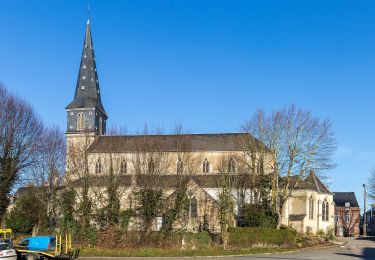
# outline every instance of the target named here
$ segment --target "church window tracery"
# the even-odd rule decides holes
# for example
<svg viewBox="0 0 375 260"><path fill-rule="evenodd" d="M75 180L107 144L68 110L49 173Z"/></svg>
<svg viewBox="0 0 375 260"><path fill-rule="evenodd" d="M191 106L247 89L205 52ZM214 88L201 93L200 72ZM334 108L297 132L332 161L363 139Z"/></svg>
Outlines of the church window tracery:
<svg viewBox="0 0 375 260"><path fill-rule="evenodd" d="M312 196L309 198L309 218L311 221L314 217L314 200Z"/></svg>
<svg viewBox="0 0 375 260"><path fill-rule="evenodd" d="M327 200L324 200L322 204L322 221L329 221L329 204Z"/></svg>

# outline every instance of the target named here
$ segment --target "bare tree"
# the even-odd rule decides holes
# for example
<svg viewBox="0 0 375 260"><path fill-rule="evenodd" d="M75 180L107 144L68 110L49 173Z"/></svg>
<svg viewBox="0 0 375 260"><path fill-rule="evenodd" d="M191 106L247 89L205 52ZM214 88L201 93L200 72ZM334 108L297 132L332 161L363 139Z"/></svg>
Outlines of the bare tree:
<svg viewBox="0 0 375 260"><path fill-rule="evenodd" d="M0 85L0 222L1 222L9 204L9 196L11 191L20 180L27 175L30 169L35 163L38 145L42 136L43 130L43 124L31 106L25 101L18 97L8 93L6 89Z"/></svg>
<svg viewBox="0 0 375 260"><path fill-rule="evenodd" d="M149 131L146 126L144 132L133 139L132 145L135 151L132 155L131 162L136 180L136 186L133 193L136 203L135 211L140 221L140 228L146 236L151 232L155 218L161 215L163 206L162 202L165 197L164 191L163 178L168 172L171 167L171 156L163 150L163 139L160 133L149 135Z"/></svg>
<svg viewBox="0 0 375 260"><path fill-rule="evenodd" d="M47 218L50 225L55 225L58 218L58 203L57 192L62 184L65 171L66 153L66 146L65 137L62 131L57 127L50 128L45 128L41 141L39 145L36 163L32 169L33 181L37 186L42 199L47 206Z"/></svg>
<svg viewBox="0 0 375 260"><path fill-rule="evenodd" d="M74 188L75 195L74 197L76 201L77 209L76 211L79 223L85 228L89 227L92 216L92 209L93 205L91 193L93 172L90 168L91 165L97 166L93 158L88 156L88 149L92 143L94 136L86 131L81 138L75 142L73 140L67 147L67 167L64 182L65 186L69 188Z"/></svg>
<svg viewBox="0 0 375 260"><path fill-rule="evenodd" d="M103 166L103 173L105 176L102 183L105 187L105 192L104 205L97 205L102 208L97 210L99 213L100 222L103 222L101 226L110 226L119 223L120 209L120 197L122 197L125 192L125 188L121 186L122 177L126 175L128 170L128 163L125 157L118 153L114 147L116 138L126 134L126 130L115 127L112 127L107 133L107 139L113 139L108 142L108 152L100 156ZM96 192L95 190L96 198L103 194L101 188Z"/></svg>
<svg viewBox="0 0 375 260"><path fill-rule="evenodd" d="M370 176L368 180L368 194L371 199L375 200L375 169L373 169L370 174Z"/></svg>
<svg viewBox="0 0 375 260"><path fill-rule="evenodd" d="M259 140L261 144L265 145L261 153L267 148L273 157L273 165L274 171L272 181L273 201L276 209L279 215L279 227L284 209L285 203L295 189L299 184L309 173L311 169L323 177L327 170L332 169L336 165L332 162L334 152L336 149L336 140L331 123L328 119L324 120L314 116L309 111L305 111L293 105L290 106L273 112L271 116L266 115L262 110L258 110L252 119L243 125L243 129ZM251 146L248 149L250 153L254 152Z"/></svg>

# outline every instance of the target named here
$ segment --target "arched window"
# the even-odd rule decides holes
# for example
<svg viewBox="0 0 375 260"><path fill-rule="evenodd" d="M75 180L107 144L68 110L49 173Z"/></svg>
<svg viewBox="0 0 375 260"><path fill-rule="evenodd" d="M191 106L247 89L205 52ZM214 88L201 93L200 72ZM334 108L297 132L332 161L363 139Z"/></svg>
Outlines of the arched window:
<svg viewBox="0 0 375 260"><path fill-rule="evenodd" d="M129 202L128 206L129 204L129 209L132 209L133 207L133 201L132 196L130 193L128 197L128 204Z"/></svg>
<svg viewBox="0 0 375 260"><path fill-rule="evenodd" d="M203 163L203 173L209 173L210 169L210 165L207 159L205 159Z"/></svg>
<svg viewBox="0 0 375 260"><path fill-rule="evenodd" d="M77 130L84 130L85 124L85 117L83 112L79 112L77 116Z"/></svg>
<svg viewBox="0 0 375 260"><path fill-rule="evenodd" d="M309 200L309 218L311 221L314 217L314 201L312 195Z"/></svg>
<svg viewBox="0 0 375 260"><path fill-rule="evenodd" d="M327 200L326 203L326 221L329 221L329 204Z"/></svg>
<svg viewBox="0 0 375 260"><path fill-rule="evenodd" d="M103 122L102 117L99 117L99 134L103 134Z"/></svg>
<svg viewBox="0 0 375 260"><path fill-rule="evenodd" d="M198 217L198 205L197 200L194 196L190 201L190 216L191 218L195 218Z"/></svg>
<svg viewBox="0 0 375 260"><path fill-rule="evenodd" d="M327 200L325 200L324 202L323 200L322 207L322 221L329 221L329 204Z"/></svg>
<svg viewBox="0 0 375 260"><path fill-rule="evenodd" d="M120 166L120 173L122 174L126 174L127 172L127 162L124 160L122 160Z"/></svg>
<svg viewBox="0 0 375 260"><path fill-rule="evenodd" d="M177 172L178 174L182 174L183 172L183 163L180 157L179 156L177 163Z"/></svg>
<svg viewBox="0 0 375 260"><path fill-rule="evenodd" d="M99 159L96 163L95 172L96 174L100 174L102 171L102 166L100 161Z"/></svg>
<svg viewBox="0 0 375 260"><path fill-rule="evenodd" d="M231 173L235 173L236 171L236 167L234 158L231 158L228 163L228 172Z"/></svg>
<svg viewBox="0 0 375 260"><path fill-rule="evenodd" d="M148 167L148 172L151 173L155 173L155 164L152 158L149 160Z"/></svg>

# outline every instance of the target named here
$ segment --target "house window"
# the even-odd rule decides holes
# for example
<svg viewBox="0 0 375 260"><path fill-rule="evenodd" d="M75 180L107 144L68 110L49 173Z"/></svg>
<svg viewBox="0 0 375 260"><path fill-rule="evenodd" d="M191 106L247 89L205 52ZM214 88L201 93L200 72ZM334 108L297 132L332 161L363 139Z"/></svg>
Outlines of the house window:
<svg viewBox="0 0 375 260"><path fill-rule="evenodd" d="M81 113L78 113L77 118L77 130L84 130L85 122L85 117L83 112L79 112Z"/></svg>
<svg viewBox="0 0 375 260"><path fill-rule="evenodd" d="M314 201L312 195L309 200L309 218L311 221L314 217Z"/></svg>
<svg viewBox="0 0 375 260"><path fill-rule="evenodd" d="M177 165L177 172L178 174L182 174L183 172L183 163L181 159L182 158L178 158Z"/></svg>
<svg viewBox="0 0 375 260"><path fill-rule="evenodd" d="M190 216L191 218L195 218L198 217L198 205L197 200L194 196L190 201Z"/></svg>
<svg viewBox="0 0 375 260"><path fill-rule="evenodd" d="M122 160L120 166L120 173L122 174L126 174L127 172L127 164L125 160Z"/></svg>
<svg viewBox="0 0 375 260"><path fill-rule="evenodd" d="M350 222L350 215L345 215L345 221L348 225Z"/></svg>
<svg viewBox="0 0 375 260"><path fill-rule="evenodd" d="M96 163L95 173L98 174L100 174L102 171L102 166L100 161L99 159Z"/></svg>
<svg viewBox="0 0 375 260"><path fill-rule="evenodd" d="M235 173L236 171L236 167L234 158L232 158L229 160L228 167L228 172L231 173Z"/></svg>
<svg viewBox="0 0 375 260"><path fill-rule="evenodd" d="M203 163L203 173L209 173L210 169L210 165L207 159L205 159Z"/></svg>
<svg viewBox="0 0 375 260"><path fill-rule="evenodd" d="M324 202L323 200L322 207L322 221L328 221L329 219L329 204L327 200L325 200Z"/></svg>
<svg viewBox="0 0 375 260"><path fill-rule="evenodd" d="M338 222L339 220L339 215L335 215L334 218L335 222Z"/></svg>

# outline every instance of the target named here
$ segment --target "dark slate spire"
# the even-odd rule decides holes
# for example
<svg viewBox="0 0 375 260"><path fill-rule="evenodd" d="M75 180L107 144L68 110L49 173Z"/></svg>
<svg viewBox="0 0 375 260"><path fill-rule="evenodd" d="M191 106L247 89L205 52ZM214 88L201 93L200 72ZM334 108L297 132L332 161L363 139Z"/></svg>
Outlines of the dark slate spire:
<svg viewBox="0 0 375 260"><path fill-rule="evenodd" d="M90 21L88 19L87 22L85 36L78 78L76 87L74 100L65 109L90 108L94 108L100 112L107 119L107 115L102 104L100 94L99 82L96 67L94 52L91 33L90 25Z"/></svg>

